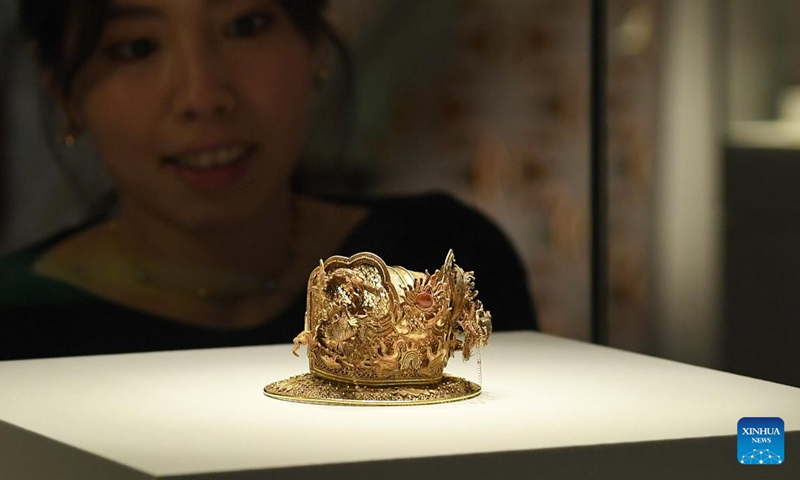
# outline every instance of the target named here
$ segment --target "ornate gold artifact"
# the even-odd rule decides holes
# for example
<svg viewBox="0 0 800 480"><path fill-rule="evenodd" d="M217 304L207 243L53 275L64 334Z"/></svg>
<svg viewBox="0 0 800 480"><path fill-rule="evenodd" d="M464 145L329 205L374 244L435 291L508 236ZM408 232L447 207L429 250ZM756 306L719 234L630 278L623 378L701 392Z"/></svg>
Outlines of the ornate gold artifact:
<svg viewBox="0 0 800 480"><path fill-rule="evenodd" d="M307 346L310 373L269 384L264 390L267 395L279 399L311 403L369 405L393 405L439 403L472 398L480 393L480 385L443 373L444 367L457 350L461 350L464 361L469 360L474 350L485 345L491 333L491 315L476 298L473 273L461 270L450 250L442 267L432 274L410 271L402 267L389 267L374 253L359 253L349 258L338 256L331 257L313 270L309 278L304 331L295 338L294 355L302 344Z"/></svg>

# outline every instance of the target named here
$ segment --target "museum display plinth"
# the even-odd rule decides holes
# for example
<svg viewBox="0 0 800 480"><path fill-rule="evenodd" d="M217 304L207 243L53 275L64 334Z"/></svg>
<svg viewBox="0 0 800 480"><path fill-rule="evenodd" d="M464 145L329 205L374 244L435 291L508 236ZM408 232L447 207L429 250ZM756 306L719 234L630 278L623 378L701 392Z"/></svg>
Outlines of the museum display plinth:
<svg viewBox="0 0 800 480"><path fill-rule="evenodd" d="M307 371L307 360L294 358L288 345L4 362L0 362L0 477L4 479L204 479L297 478L520 478L777 479L800 478L800 389L536 333L497 333L483 352L483 393L464 402L408 407L359 407L298 404L264 397L261 389L269 382ZM737 464L736 427L740 417L781 417L785 422L785 464L777 466L745 466ZM476 362L466 364L453 360L446 371L478 381Z"/></svg>

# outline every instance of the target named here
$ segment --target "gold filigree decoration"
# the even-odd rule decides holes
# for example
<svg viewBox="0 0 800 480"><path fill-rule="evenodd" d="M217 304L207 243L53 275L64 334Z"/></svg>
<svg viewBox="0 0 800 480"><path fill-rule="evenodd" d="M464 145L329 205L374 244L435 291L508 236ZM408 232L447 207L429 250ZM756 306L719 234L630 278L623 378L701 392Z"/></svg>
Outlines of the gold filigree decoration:
<svg viewBox="0 0 800 480"><path fill-rule="evenodd" d="M473 272L466 272L457 265L451 250L442 267L432 274L410 271L402 267L389 267L375 254L361 253L349 258L336 256L320 263L309 277L305 329L294 340L294 354L302 344L307 346L310 372L324 378L353 385L424 385L441 381L448 360L459 350L467 361L476 347L485 345L491 333L491 316L477 299Z"/></svg>

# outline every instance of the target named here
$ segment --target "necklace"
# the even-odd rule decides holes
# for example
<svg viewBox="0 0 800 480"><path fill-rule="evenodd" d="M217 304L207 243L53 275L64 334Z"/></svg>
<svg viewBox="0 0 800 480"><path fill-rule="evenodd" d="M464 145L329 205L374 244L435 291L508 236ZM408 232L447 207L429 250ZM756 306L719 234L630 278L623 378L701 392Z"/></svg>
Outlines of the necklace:
<svg viewBox="0 0 800 480"><path fill-rule="evenodd" d="M110 232L114 238L118 248L123 255L126 269L138 286L149 289L170 292L205 300L229 300L258 295L276 295L285 289L285 277L296 256L295 242L290 243L286 262L280 271L272 275L244 273L230 270L222 270L195 266L164 260L124 254L118 220L111 220L108 225Z"/></svg>

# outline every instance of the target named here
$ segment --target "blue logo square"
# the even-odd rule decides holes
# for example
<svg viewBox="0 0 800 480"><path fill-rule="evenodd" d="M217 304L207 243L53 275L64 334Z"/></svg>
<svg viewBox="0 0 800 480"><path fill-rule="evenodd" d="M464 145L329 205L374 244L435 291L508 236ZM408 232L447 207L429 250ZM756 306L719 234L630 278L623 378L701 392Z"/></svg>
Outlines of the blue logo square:
<svg viewBox="0 0 800 480"><path fill-rule="evenodd" d="M740 464L751 465L776 465L781 464L785 461L784 450L784 422L781 418L773 417L746 417L740 419L737 426L738 432L738 460Z"/></svg>

